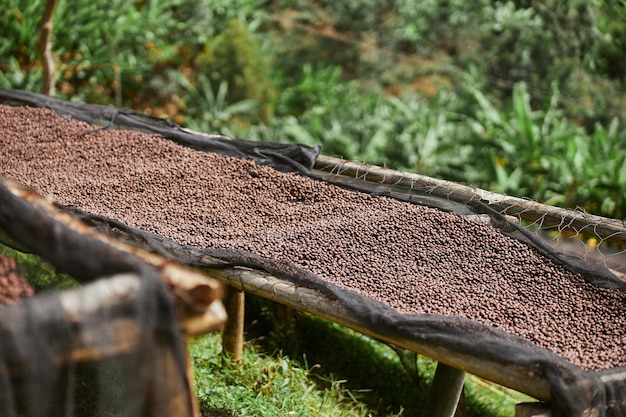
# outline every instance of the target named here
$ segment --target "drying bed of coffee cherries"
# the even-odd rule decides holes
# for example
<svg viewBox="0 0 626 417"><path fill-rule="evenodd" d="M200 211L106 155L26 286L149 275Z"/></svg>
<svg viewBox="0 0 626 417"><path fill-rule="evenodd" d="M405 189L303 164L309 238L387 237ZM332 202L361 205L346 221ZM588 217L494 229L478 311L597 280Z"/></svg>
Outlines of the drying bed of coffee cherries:
<svg viewBox="0 0 626 417"><path fill-rule="evenodd" d="M0 255L0 306L14 303L20 300L21 298L33 295L34 291L33 287L30 285L19 271L16 262L15 258L2 255Z"/></svg>
<svg viewBox="0 0 626 417"><path fill-rule="evenodd" d="M272 259L287 260L329 282L386 304L402 313L461 316L514 334L551 350L585 369L605 369L626 365L626 293L596 287L518 241L485 224L439 210L352 191L293 173L284 173L243 160L193 150L156 136L133 131L96 130L88 124L62 118L50 110L0 105L0 176L18 181L59 202L164 236L186 245L200 247L244 249Z"/></svg>

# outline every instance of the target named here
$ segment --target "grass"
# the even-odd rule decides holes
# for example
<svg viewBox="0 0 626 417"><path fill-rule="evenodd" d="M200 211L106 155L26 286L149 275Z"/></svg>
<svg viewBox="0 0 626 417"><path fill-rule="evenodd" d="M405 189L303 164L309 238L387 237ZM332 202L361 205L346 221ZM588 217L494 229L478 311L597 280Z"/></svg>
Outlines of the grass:
<svg viewBox="0 0 626 417"><path fill-rule="evenodd" d="M207 335L193 341L190 348L196 371L198 396L204 416L391 416L421 416L437 363L423 356L416 357L405 351L395 349L388 345L341 326L307 314L297 314L297 341L295 345L277 333L272 303L253 296L248 296L247 327L248 339L241 362L233 364L222 354L220 336L215 334ZM515 403L533 401L530 397L490 383L472 375L467 376L465 386L467 417L509 417L514 415ZM282 350L280 346L293 346L291 351Z"/></svg>
<svg viewBox="0 0 626 417"><path fill-rule="evenodd" d="M431 359L400 350L351 330L308 314L296 314L296 328L292 334L297 341L290 341L288 332L281 331L274 313L275 305L258 297L247 296L246 334L248 338L241 362L234 363L222 353L221 336L215 333L196 338L188 343L195 370L196 392L204 417L285 416L421 416L436 365ZM465 384L467 417L513 417L515 403L532 400L527 396L468 375ZM57 272L53 266L34 255L21 253L0 244L0 253L16 258L20 270L37 291L71 288L78 285L71 277Z"/></svg>
<svg viewBox="0 0 626 417"><path fill-rule="evenodd" d="M234 363L221 353L221 344L219 335L213 334L195 340L189 347L194 362L197 394L204 416L340 416L368 416L366 406L353 399L351 392L345 389L341 380L328 380L329 388L319 389L311 369L307 369L283 354L267 355L257 352L251 344L247 345L241 362Z"/></svg>

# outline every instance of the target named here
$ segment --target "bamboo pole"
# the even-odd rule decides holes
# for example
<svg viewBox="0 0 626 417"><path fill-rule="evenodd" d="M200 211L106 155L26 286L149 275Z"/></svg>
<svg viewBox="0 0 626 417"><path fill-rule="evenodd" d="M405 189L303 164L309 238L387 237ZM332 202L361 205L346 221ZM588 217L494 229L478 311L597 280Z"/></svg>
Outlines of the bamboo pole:
<svg viewBox="0 0 626 417"><path fill-rule="evenodd" d="M497 211L510 216L517 216L527 221L535 223L542 227L557 226L572 229L578 232L587 232L601 238L608 238L626 241L626 225L623 221L589 214L584 212L560 208L525 199L498 194L462 184L412 173L408 173L377 166L334 158L328 156L318 155L315 165L315 169L333 176L322 175L324 179L331 182L348 183L353 179L399 187L429 196L439 197L463 204L473 201L481 201Z"/></svg>

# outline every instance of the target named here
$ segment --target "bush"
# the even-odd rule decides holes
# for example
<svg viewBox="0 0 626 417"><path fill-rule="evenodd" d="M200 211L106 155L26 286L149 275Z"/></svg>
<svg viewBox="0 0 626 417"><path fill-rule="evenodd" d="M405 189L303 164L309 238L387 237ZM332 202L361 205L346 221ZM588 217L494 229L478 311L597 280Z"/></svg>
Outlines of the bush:
<svg viewBox="0 0 626 417"><path fill-rule="evenodd" d="M501 87L506 95L510 94L515 83L524 81L531 89L548 93L554 82L576 93L576 85L570 85L573 73L590 59L589 53L596 38L595 23L593 19L594 13L587 1L571 1L553 0L546 2L522 1L515 2L496 3L491 10L483 27L481 51L477 51L474 62L478 64L483 62L488 76L507 81Z"/></svg>
<svg viewBox="0 0 626 417"><path fill-rule="evenodd" d="M204 52L196 58L195 64L198 69L205 72L213 84L218 85L225 81L228 86L228 102L233 103L244 100L254 100L259 104L252 114L257 121L266 123L274 112L274 107L277 93L269 75L270 67L268 59L260 53L260 46L256 40L241 24L238 20L232 20L224 32L217 37L213 42L207 45Z"/></svg>
<svg viewBox="0 0 626 417"><path fill-rule="evenodd" d="M626 216L626 197L619 191L626 183L626 154L622 151L626 145L626 129L617 119L613 119L608 129L596 123L591 136L582 128L569 121L558 107L558 91L554 90L547 109L535 110L531 109L531 99L525 84L521 83L514 86L512 99L503 111L498 111L480 91L470 89L477 103L476 110L468 116L465 142L471 145L473 166L485 167L484 176L474 174L475 185L491 190L525 197L564 207L577 207L609 217L622 218Z"/></svg>

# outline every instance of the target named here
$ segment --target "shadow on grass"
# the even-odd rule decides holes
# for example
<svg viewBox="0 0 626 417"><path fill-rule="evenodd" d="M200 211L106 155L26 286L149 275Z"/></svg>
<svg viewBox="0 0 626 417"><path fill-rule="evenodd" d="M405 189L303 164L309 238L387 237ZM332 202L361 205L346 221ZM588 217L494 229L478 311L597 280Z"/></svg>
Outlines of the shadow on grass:
<svg viewBox="0 0 626 417"><path fill-rule="evenodd" d="M310 315L296 313L295 328L285 332L284 323L277 323L274 307L270 302L255 297L247 296L247 336L255 339L262 349L284 353L300 363L302 367L311 370L311 374L320 388L330 388L334 384L346 389L346 394L366 404L372 415L396 415L419 416L426 396L432 375L430 371L418 376L404 367L395 352L388 346L344 327Z"/></svg>
<svg viewBox="0 0 626 417"><path fill-rule="evenodd" d="M207 408L202 410L202 415L205 417L237 417L237 414L233 411L229 409L223 408L219 408L209 407Z"/></svg>
<svg viewBox="0 0 626 417"><path fill-rule="evenodd" d="M350 330L315 317L301 314L298 321L298 331L301 349L298 356L307 362L320 365L311 372L317 376L322 384L331 384L338 380L344 381L343 386L351 392L360 401L367 404L373 415L383 415L403 413L403 415L418 416L423 406L428 390L429 381L427 375L415 375L404 368L391 348Z"/></svg>
<svg viewBox="0 0 626 417"><path fill-rule="evenodd" d="M270 301L247 295L246 332L248 338L252 338L258 347L269 352L282 352L301 364L305 369L309 369L319 387L329 389L335 384L341 384L347 395L367 405L371 416L401 415L406 416L421 416L428 394L437 362L402 349L397 349L347 328L311 315L290 310L293 317L285 319L285 310ZM478 398L467 394L465 400L465 414L459 414L469 417L491 417L509 415L498 399L487 394ZM473 386L471 392L476 390Z"/></svg>

